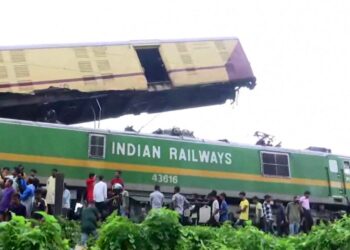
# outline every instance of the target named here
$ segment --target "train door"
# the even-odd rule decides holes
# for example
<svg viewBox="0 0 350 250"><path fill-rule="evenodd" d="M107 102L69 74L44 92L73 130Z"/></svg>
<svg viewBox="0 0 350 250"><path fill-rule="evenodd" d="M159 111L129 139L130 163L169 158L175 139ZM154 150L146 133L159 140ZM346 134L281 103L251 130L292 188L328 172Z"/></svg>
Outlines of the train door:
<svg viewBox="0 0 350 250"><path fill-rule="evenodd" d="M162 58L159 51L159 47L157 46L143 46L139 47L135 47L136 52L139 58L141 64L144 70L145 76L147 80L149 85L159 84L170 83L170 80Z"/></svg>
<svg viewBox="0 0 350 250"><path fill-rule="evenodd" d="M342 166L339 166L338 161L335 159L329 159L328 162L327 172L328 176L329 190L329 195L332 196L344 196L345 194Z"/></svg>
<svg viewBox="0 0 350 250"><path fill-rule="evenodd" d="M343 165L343 180L344 192L346 196L350 197L350 191L349 193L347 189L350 189L350 159L347 159L342 161Z"/></svg>

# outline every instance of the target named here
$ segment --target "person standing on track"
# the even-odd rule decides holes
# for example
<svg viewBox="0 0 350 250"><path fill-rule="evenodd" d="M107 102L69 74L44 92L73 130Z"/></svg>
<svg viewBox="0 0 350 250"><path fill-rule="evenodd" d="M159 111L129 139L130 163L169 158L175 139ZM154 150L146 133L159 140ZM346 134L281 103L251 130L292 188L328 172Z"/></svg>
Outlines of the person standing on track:
<svg viewBox="0 0 350 250"><path fill-rule="evenodd" d="M246 197L246 193L245 192L241 192L240 191L239 196L241 200L240 205L239 203L239 208L240 208L238 212L239 214L239 218L235 224L237 226L245 226L245 225L249 218L249 202Z"/></svg>
<svg viewBox="0 0 350 250"><path fill-rule="evenodd" d="M160 187L159 185L155 185L154 190L150 195L150 204L152 209L157 209L162 208L164 200L164 196L163 193L160 192Z"/></svg>
<svg viewBox="0 0 350 250"><path fill-rule="evenodd" d="M115 176L116 177L112 179L111 183L111 187L112 187L116 184L118 184L122 185L123 189L125 187L124 185L124 181L121 177L122 173L119 169L117 172L116 170Z"/></svg>
<svg viewBox="0 0 350 250"><path fill-rule="evenodd" d="M105 210L105 203L107 199L107 185L103 180L104 178L101 174L98 178L99 181L96 183L94 187L93 194L95 205L101 215L102 219L104 218Z"/></svg>
<svg viewBox="0 0 350 250"><path fill-rule="evenodd" d="M269 195L265 195L264 199L265 199L264 203L263 204L264 223L264 230L266 233L270 233L273 234L273 222L272 205L272 197Z"/></svg>
<svg viewBox="0 0 350 250"><path fill-rule="evenodd" d="M91 203L94 199L93 195L94 187L96 179L96 175L94 173L90 173L88 179L86 179L86 199L88 203Z"/></svg>
<svg viewBox="0 0 350 250"><path fill-rule="evenodd" d="M301 207L299 203L298 196L294 196L293 201L288 203L286 209L286 216L287 222L289 225L289 235L295 235L299 233L300 224L301 220Z"/></svg>
<svg viewBox="0 0 350 250"><path fill-rule="evenodd" d="M255 196L251 199L253 200L253 204L255 204L255 210L254 221L254 225L261 230L265 229L264 228L264 217L262 204L259 201L258 197L256 196Z"/></svg>
<svg viewBox="0 0 350 250"><path fill-rule="evenodd" d="M172 197L172 202L174 210L179 214L180 218L180 223L184 224L184 207L189 205L190 204L186 198L181 194L180 193L180 187L178 186L177 185L174 189L174 194Z"/></svg>
<svg viewBox="0 0 350 250"><path fill-rule="evenodd" d="M52 175L48 178L46 188L47 192L46 193L46 203L48 207L48 212L49 214L53 214L54 213L55 195L56 179L57 171L58 173L57 169L53 169L52 171Z"/></svg>
<svg viewBox="0 0 350 250"><path fill-rule="evenodd" d="M222 223L223 223L228 220L228 205L226 201L226 195L225 193L221 193L219 196L220 202L221 200L220 205L220 215L219 222Z"/></svg>
<svg viewBox="0 0 350 250"><path fill-rule="evenodd" d="M299 201L302 208L303 224L303 228L305 233L308 233L311 229L313 225L313 219L311 215L310 205L309 196L310 198L310 193L309 191L305 191L304 194L305 195L301 197Z"/></svg>
<svg viewBox="0 0 350 250"><path fill-rule="evenodd" d="M89 203L87 208L83 208L81 218L81 233L82 231L81 238L81 245L86 248L89 235L93 235L96 240L98 235L97 232L97 222L99 218L99 212L97 208L95 207L93 202Z"/></svg>
<svg viewBox="0 0 350 250"><path fill-rule="evenodd" d="M5 182L5 184L0 202L0 213L5 214L3 213L7 212L10 206L11 201L12 197L15 192L15 191L12 186L13 182L13 180L9 179L8 178Z"/></svg>

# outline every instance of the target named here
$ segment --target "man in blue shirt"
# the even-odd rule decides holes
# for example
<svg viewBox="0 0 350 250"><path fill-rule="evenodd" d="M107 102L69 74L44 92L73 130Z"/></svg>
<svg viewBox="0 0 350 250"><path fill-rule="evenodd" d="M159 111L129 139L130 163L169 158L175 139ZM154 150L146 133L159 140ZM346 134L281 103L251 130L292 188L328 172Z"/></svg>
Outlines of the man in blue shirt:
<svg viewBox="0 0 350 250"><path fill-rule="evenodd" d="M221 193L219 196L220 202L221 200L220 209L220 215L219 222L222 223L223 223L228 220L228 206L226 200L226 195L225 193Z"/></svg>
<svg viewBox="0 0 350 250"><path fill-rule="evenodd" d="M20 198L21 202L26 208L27 217L30 217L31 215L33 204L35 188L33 184L33 178L29 178L28 180L28 184L22 194L20 194Z"/></svg>

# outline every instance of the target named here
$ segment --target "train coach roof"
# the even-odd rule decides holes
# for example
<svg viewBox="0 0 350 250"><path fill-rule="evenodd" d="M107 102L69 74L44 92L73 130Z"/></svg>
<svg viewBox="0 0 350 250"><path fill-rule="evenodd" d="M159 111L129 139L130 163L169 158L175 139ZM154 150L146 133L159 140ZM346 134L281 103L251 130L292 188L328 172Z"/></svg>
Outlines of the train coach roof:
<svg viewBox="0 0 350 250"><path fill-rule="evenodd" d="M235 40L240 40L236 37L217 37L211 38L201 38L165 39L157 39L135 40L123 41L101 42L87 42L73 43L41 44L37 44L27 45L23 44L15 45L6 45L0 46L0 50L8 50L29 49L53 48L81 47L87 47L104 46L121 45L144 46L148 45L152 46L153 45L155 46L164 43L171 43L194 42L216 41Z"/></svg>

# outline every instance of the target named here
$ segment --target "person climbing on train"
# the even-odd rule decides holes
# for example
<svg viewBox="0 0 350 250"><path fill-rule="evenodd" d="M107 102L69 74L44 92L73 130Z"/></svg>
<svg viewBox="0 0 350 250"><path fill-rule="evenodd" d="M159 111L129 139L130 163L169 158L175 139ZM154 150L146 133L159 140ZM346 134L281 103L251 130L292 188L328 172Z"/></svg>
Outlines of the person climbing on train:
<svg viewBox="0 0 350 250"><path fill-rule="evenodd" d="M241 192L240 191L239 196L241 200L239 205L239 209L237 212L239 215L239 217L235 224L235 226L245 226L247 221L248 221L249 217L249 202L247 198L246 199L246 194L245 192Z"/></svg>
<svg viewBox="0 0 350 250"><path fill-rule="evenodd" d="M96 179L96 175L94 173L90 173L88 179L86 179L86 199L88 203L92 202L94 198L93 197L93 192Z"/></svg>
<svg viewBox="0 0 350 250"><path fill-rule="evenodd" d="M310 199L309 201L310 195L311 194L309 191L305 191L303 196L299 199L300 204L302 208L302 213L303 229L305 233L311 232L310 231L313 225L313 219L311 214L310 205Z"/></svg>

